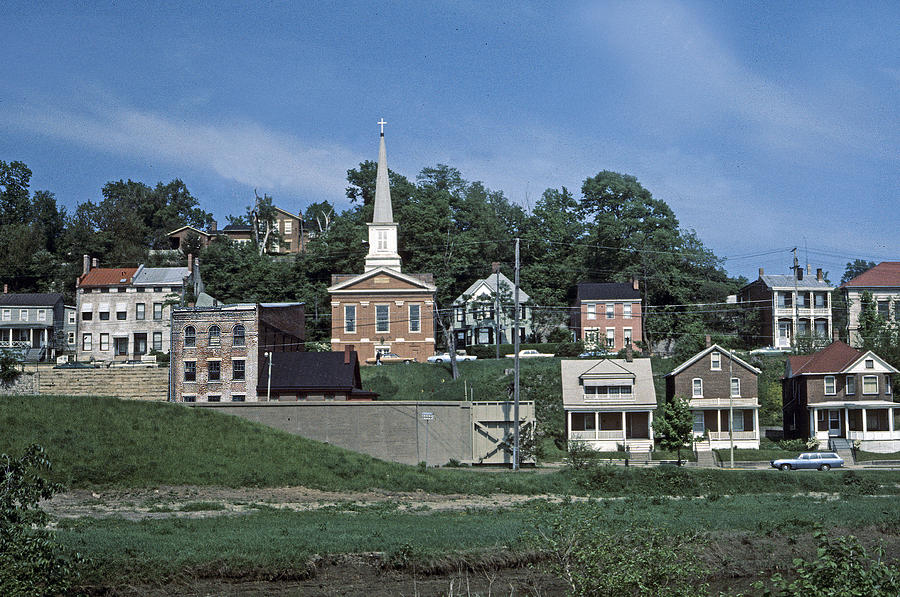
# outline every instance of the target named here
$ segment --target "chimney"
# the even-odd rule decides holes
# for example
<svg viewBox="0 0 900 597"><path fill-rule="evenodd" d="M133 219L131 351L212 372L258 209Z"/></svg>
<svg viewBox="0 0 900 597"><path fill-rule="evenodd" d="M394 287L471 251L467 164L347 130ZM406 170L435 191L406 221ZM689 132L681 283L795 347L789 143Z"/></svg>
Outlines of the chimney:
<svg viewBox="0 0 900 597"><path fill-rule="evenodd" d="M817 281L823 281L823 272L822 268L817 268L816 273L816 277Z"/></svg>
<svg viewBox="0 0 900 597"><path fill-rule="evenodd" d="M626 347L626 351L625 358L627 362L632 362L633 360L633 348L630 342Z"/></svg>
<svg viewBox="0 0 900 597"><path fill-rule="evenodd" d="M351 357L353 352L353 345L346 345L344 351L344 364L349 365L352 361Z"/></svg>
<svg viewBox="0 0 900 597"><path fill-rule="evenodd" d="M3 294L8 294L8 286L5 282L4 284L3 289Z"/></svg>
<svg viewBox="0 0 900 597"><path fill-rule="evenodd" d="M760 267L758 271L759 273L759 277L762 277L764 274L764 268Z"/></svg>
<svg viewBox="0 0 900 597"><path fill-rule="evenodd" d="M91 268L91 264L89 255L85 254L83 256L83 275L89 273L89 272Z"/></svg>
<svg viewBox="0 0 900 597"><path fill-rule="evenodd" d="M637 278L632 278L632 284L633 290L638 291L639 289L639 282Z"/></svg>
<svg viewBox="0 0 900 597"><path fill-rule="evenodd" d="M837 327L833 327L833 332L832 334L833 338L833 342L837 342L840 341L840 333L838 328Z"/></svg>
<svg viewBox="0 0 900 597"><path fill-rule="evenodd" d="M213 233L217 231L218 230L217 226L217 222L216 220L212 220L209 227L209 232Z"/></svg>
<svg viewBox="0 0 900 597"><path fill-rule="evenodd" d="M806 267L807 271L806 270L807 275L810 275L811 273L811 267L809 263L808 262Z"/></svg>
<svg viewBox="0 0 900 597"><path fill-rule="evenodd" d="M492 268L492 274L495 274L499 272L501 264L498 262L492 262L491 266Z"/></svg>
<svg viewBox="0 0 900 597"><path fill-rule="evenodd" d="M706 347L708 348L712 345L711 341L711 337L708 333L705 337L705 339Z"/></svg>
<svg viewBox="0 0 900 597"><path fill-rule="evenodd" d="M193 263L194 261L192 252L187 255L188 260L187 261L187 268L189 272L189 273L193 273Z"/></svg>
<svg viewBox="0 0 900 597"><path fill-rule="evenodd" d="M100 265L99 264L98 258L92 258L91 267L92 268L96 268Z"/></svg>

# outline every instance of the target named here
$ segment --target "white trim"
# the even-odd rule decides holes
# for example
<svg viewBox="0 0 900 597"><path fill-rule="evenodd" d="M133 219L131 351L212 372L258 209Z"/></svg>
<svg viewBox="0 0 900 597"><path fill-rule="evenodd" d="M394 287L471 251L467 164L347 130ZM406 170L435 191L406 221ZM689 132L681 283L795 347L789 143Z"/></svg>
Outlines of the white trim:
<svg viewBox="0 0 900 597"><path fill-rule="evenodd" d="M861 393L864 395L879 395L879 385L878 374L871 374L869 375L862 375ZM875 392L866 392L866 378L872 378L875 382Z"/></svg>
<svg viewBox="0 0 900 597"><path fill-rule="evenodd" d="M823 379L823 394L827 396L833 395L837 395L836 386L836 375L825 375ZM831 381L831 391L829 392L828 388L829 382L829 378Z"/></svg>
<svg viewBox="0 0 900 597"><path fill-rule="evenodd" d="M380 274L388 275L399 280L407 282L424 290L436 291L436 285L425 283L418 279L402 273L396 270L381 266L328 287L327 291L333 294L338 293L363 292L360 290L346 290L346 287L354 285L362 281ZM394 292L408 292L412 289L366 289L365 293Z"/></svg>
<svg viewBox="0 0 900 597"><path fill-rule="evenodd" d="M692 398L703 398L703 379L699 377L694 377L696 378L692 378ZM699 393L697 393L696 388L696 382L700 381L699 389Z"/></svg>

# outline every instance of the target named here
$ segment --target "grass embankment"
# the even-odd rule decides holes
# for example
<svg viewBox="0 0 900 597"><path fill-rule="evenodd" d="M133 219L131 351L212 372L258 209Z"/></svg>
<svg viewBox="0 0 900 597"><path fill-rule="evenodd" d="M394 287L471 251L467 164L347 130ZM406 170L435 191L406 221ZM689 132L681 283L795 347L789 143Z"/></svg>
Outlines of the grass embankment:
<svg viewBox="0 0 900 597"><path fill-rule="evenodd" d="M521 537L535 528L534 503L505 510L473 510L461 512L397 513L397 503L380 503L364 507L300 513L275 511L265 507L257 514L201 519L172 519L131 522L116 519L60 521L58 537L68 547L92 559L85 582L146 583L161 582L180 577L293 578L305 576L311 556L366 552L383 552L388 563L425 565L455 556L495 553L505 550L522 551ZM811 531L818 523L828 528L862 529L881 519L880 532L896 535L900 526L892 497L852 497L836 500L769 495L677 499L637 497L600 502L601 515L591 520L600 530L614 530L634 525L661 527L675 532L744 533L751 537L774 533L791 536ZM884 512L894 512L893 517L885 518Z"/></svg>
<svg viewBox="0 0 900 597"><path fill-rule="evenodd" d="M881 461L885 460L900 461L900 452L884 453L876 453L857 450L855 453L855 457L858 462L873 461Z"/></svg>

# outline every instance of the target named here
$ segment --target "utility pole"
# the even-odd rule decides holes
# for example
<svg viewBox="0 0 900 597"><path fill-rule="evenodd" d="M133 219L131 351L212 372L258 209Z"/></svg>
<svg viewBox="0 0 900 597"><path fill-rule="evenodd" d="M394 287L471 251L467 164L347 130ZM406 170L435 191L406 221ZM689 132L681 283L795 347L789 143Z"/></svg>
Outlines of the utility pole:
<svg viewBox="0 0 900 597"><path fill-rule="evenodd" d="M728 353L729 359L729 382L728 386L729 396L729 429L730 451L730 465L731 469L734 469L734 447L733 428L734 424L733 409L733 398L734 396L732 388L733 378L733 359L731 353Z"/></svg>
<svg viewBox="0 0 900 597"><path fill-rule="evenodd" d="M519 418L520 376L520 367L519 348L520 344L519 327L519 317L520 313L519 298L519 273L520 269L519 254L519 238L515 238L515 281L514 300L515 306L513 335L514 333L514 352L515 356L514 371L514 436L513 459L513 470L517 471L519 466L520 431Z"/></svg>
<svg viewBox="0 0 900 597"><path fill-rule="evenodd" d="M795 352L797 351L797 332L799 324L798 299L799 298L798 279L802 274L798 261L797 252L797 248L792 248L793 256L794 288L794 294L792 298L793 307L792 336Z"/></svg>
<svg viewBox="0 0 900 597"><path fill-rule="evenodd" d="M500 282L500 264L496 262L493 264L495 276L495 318L494 316L495 329L496 358L500 359L500 325L499 321L500 317L500 296L499 298L500 288L499 284Z"/></svg>
<svg viewBox="0 0 900 597"><path fill-rule="evenodd" d="M265 352L264 354L268 361L268 373L267 396L267 402L271 401L271 386L272 364L272 352Z"/></svg>

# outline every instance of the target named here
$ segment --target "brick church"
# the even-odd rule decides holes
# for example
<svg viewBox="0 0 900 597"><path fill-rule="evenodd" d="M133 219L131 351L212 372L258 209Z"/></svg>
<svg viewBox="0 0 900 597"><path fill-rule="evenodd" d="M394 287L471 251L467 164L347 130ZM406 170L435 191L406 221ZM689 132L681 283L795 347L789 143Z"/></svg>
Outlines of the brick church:
<svg viewBox="0 0 900 597"><path fill-rule="evenodd" d="M401 259L398 253L398 225L393 219L384 134L384 123L382 119L373 218L368 225L369 247L363 274L334 274L329 289L332 308L332 351L342 351L349 345L357 351L362 362L373 362L377 354L395 353L401 357L414 359L421 362L434 353L434 298L436 290L431 273L405 273L401 271Z"/></svg>

